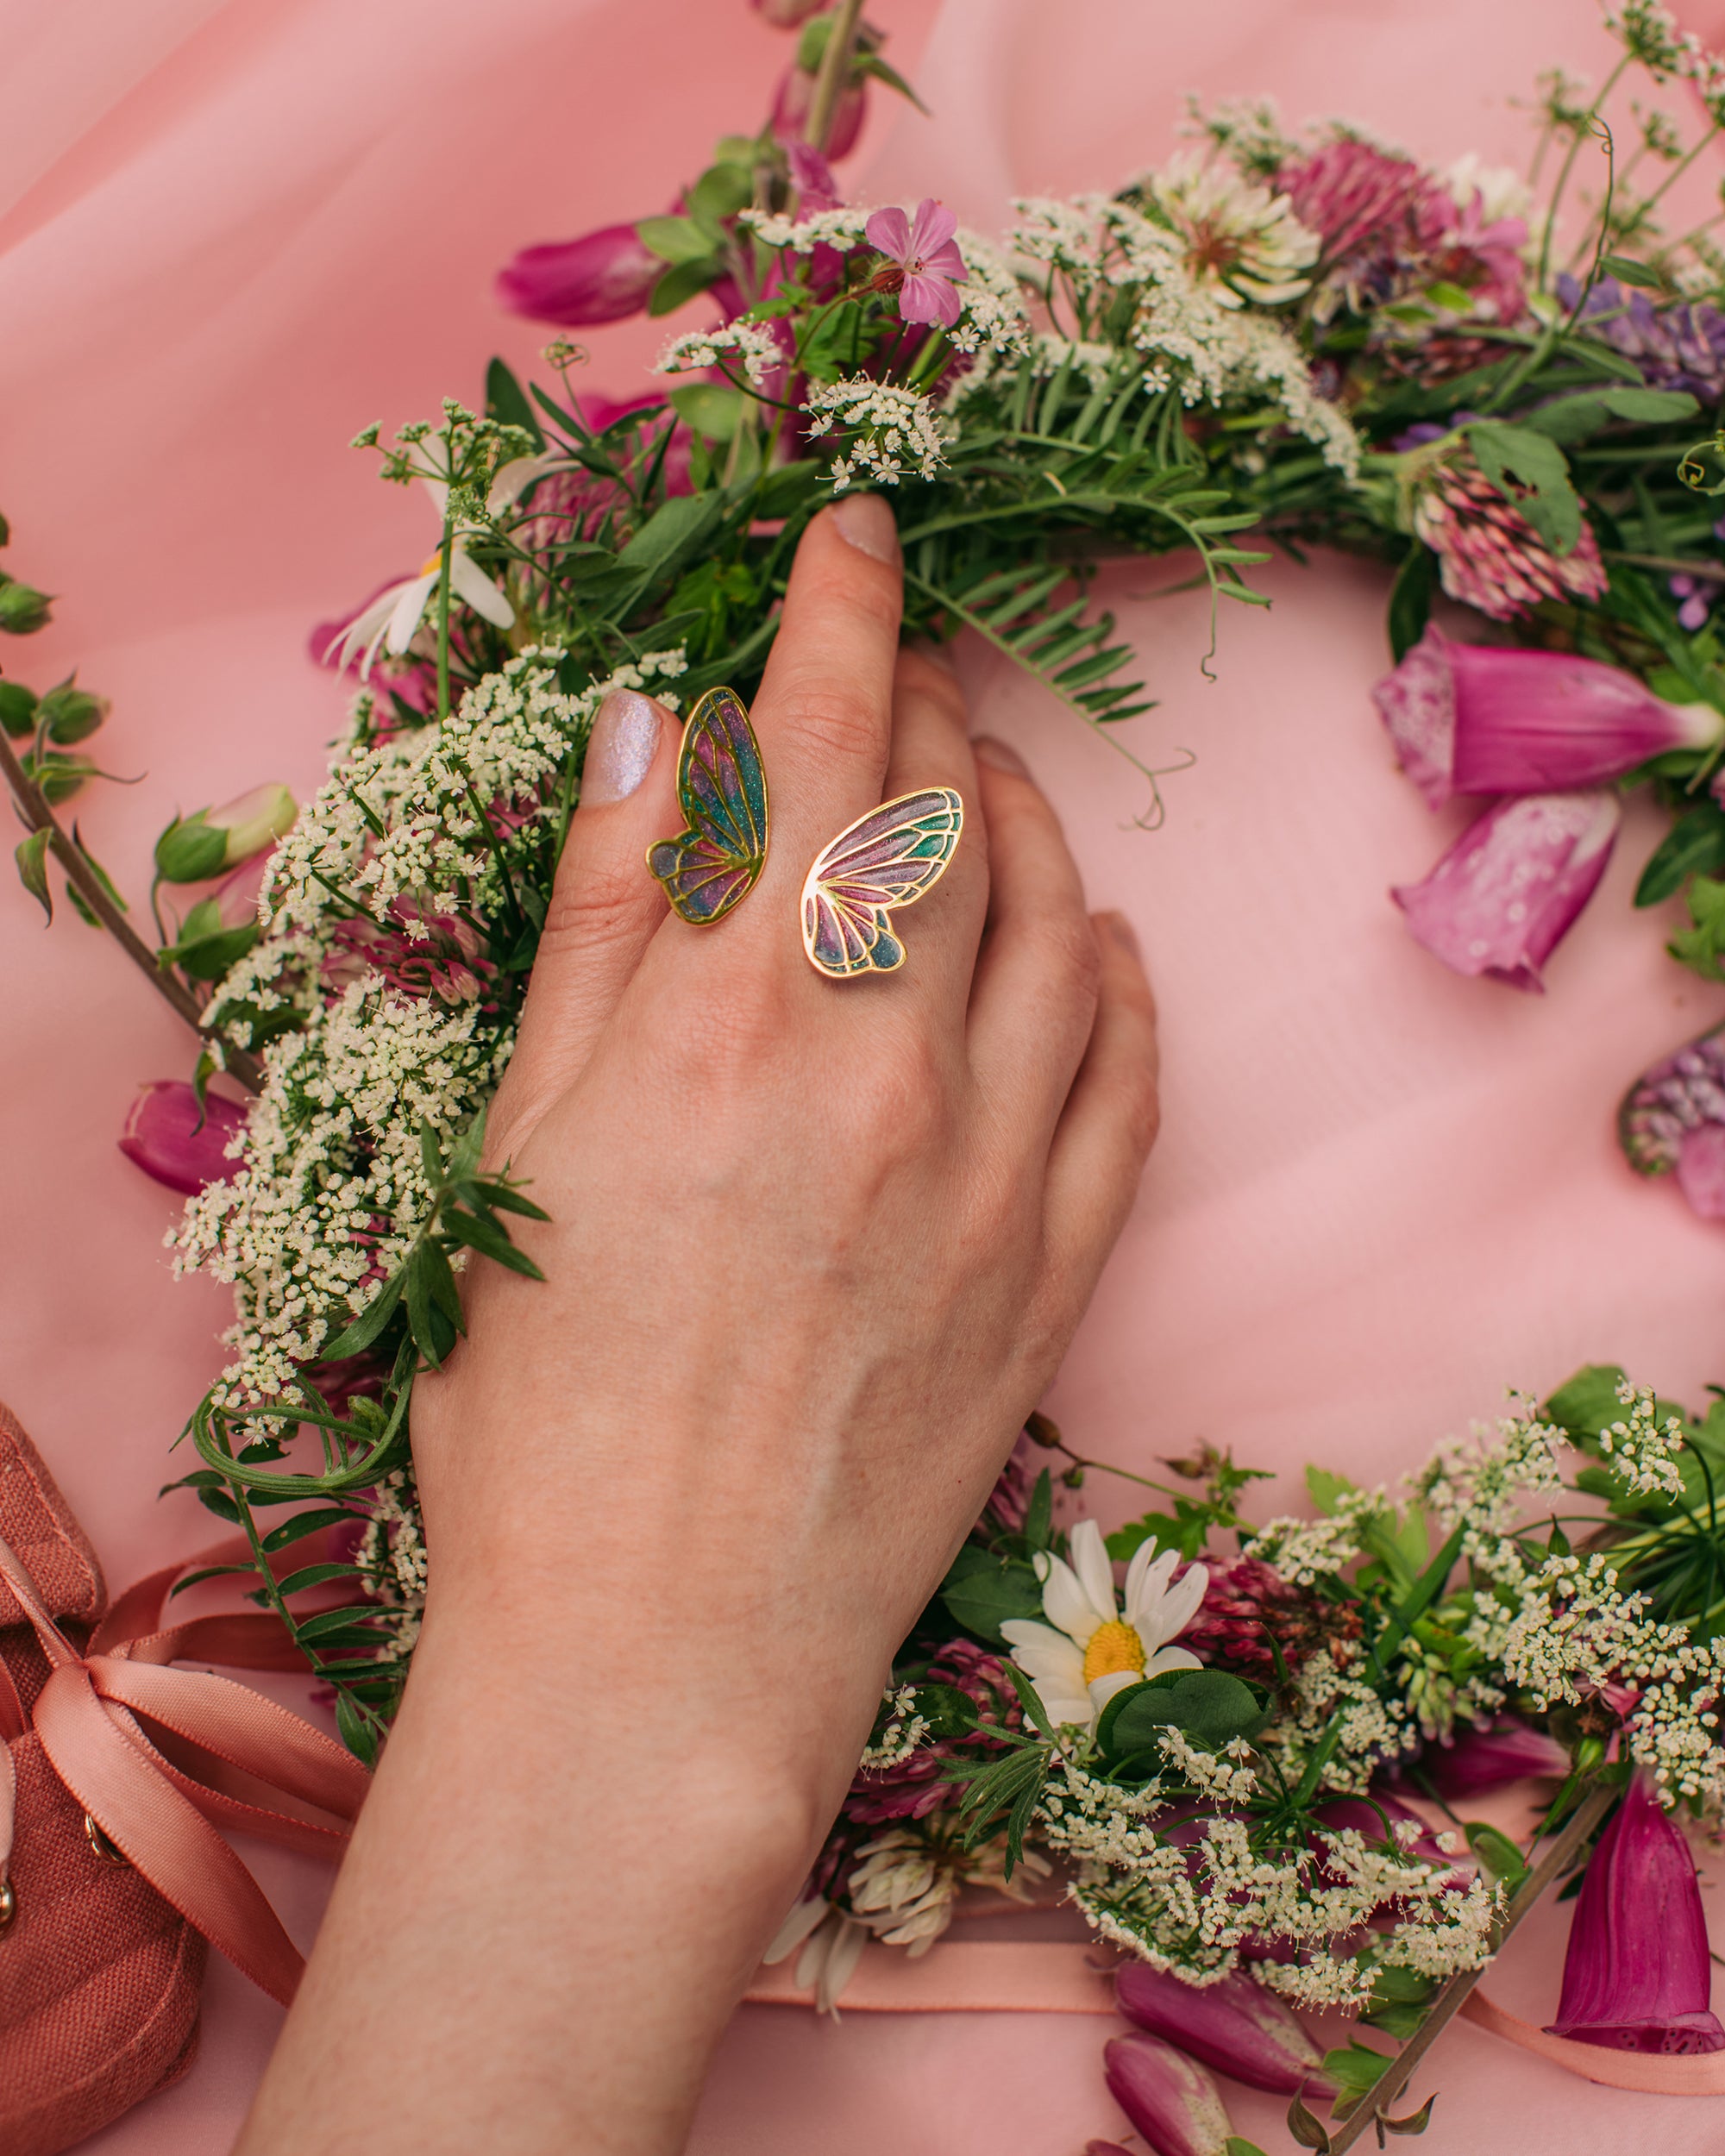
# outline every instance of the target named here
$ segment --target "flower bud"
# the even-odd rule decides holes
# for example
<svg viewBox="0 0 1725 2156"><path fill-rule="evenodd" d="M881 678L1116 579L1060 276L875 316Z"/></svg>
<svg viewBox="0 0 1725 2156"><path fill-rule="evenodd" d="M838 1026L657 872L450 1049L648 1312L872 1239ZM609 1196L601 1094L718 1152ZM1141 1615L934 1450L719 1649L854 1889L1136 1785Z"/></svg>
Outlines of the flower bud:
<svg viewBox="0 0 1725 2156"><path fill-rule="evenodd" d="M1675 705L1654 696L1633 675L1617 667L1566 653L1464 644L1432 628L1372 693L1402 768L1435 810L1456 793L1534 793L1595 787L1672 749L1710 748L1725 734L1725 717L1706 704Z"/></svg>
<svg viewBox="0 0 1725 2156"><path fill-rule="evenodd" d="M0 579L0 632L25 636L39 630L50 618L52 599L32 587L10 580Z"/></svg>
<svg viewBox="0 0 1725 2156"><path fill-rule="evenodd" d="M781 140L802 139L806 135L817 78L809 69L794 66L783 75L776 92L771 116L772 133ZM824 154L830 161L844 158L855 146L862 128L866 106L865 84L855 80L842 91L836 103Z"/></svg>
<svg viewBox="0 0 1725 2156"><path fill-rule="evenodd" d="M1725 2052L1725 2029L1709 2009L1710 1966L1707 1930L1692 1854L1681 1829L1663 1808L1645 1775L1638 1772L1600 1839L1583 1877L1565 1959L1561 2002L1550 2034L1602 2047L1668 2055Z"/></svg>
<svg viewBox="0 0 1725 2156"><path fill-rule="evenodd" d="M1157 2036L1136 2032L1110 2040L1104 2048L1105 2074L1111 2094L1156 2156L1226 2156L1232 2128L1215 2083L1204 2068Z"/></svg>
<svg viewBox="0 0 1725 2156"><path fill-rule="evenodd" d="M1289 2096L1308 2087L1326 2094L1321 2057L1303 2028L1281 1998L1238 1970L1215 1984L1197 1988L1144 1963L1130 1960L1116 1971L1116 2002L1121 2014L1141 2028L1175 2045L1188 2056L1249 2086Z"/></svg>
<svg viewBox="0 0 1725 2156"><path fill-rule="evenodd" d="M283 784L267 783L219 808L202 810L170 825L158 840L154 856L158 876L165 882L185 884L202 882L262 852L292 827L298 811L293 795Z"/></svg>
<svg viewBox="0 0 1725 2156"><path fill-rule="evenodd" d="M1506 798L1474 822L1421 883L1391 890L1416 940L1455 970L1468 975L1488 975L1521 989L1541 993L1540 969L1590 897L1609 861L1622 812L1616 799L1601 792Z"/></svg>
<svg viewBox="0 0 1725 2156"><path fill-rule="evenodd" d="M46 724L49 738L57 743L67 746L85 739L103 724L111 707L110 700L83 691L69 681L52 689L41 699L35 715L36 724Z"/></svg>
<svg viewBox="0 0 1725 2156"><path fill-rule="evenodd" d="M37 699L33 692L21 683L0 680L0 730L13 738L22 737L34 731L36 722Z"/></svg>
<svg viewBox="0 0 1725 2156"><path fill-rule="evenodd" d="M633 222L603 228L568 241L543 244L521 250L498 275L496 294L505 309L529 318L566 326L585 326L622 319L643 310L668 264L642 243Z"/></svg>
<svg viewBox="0 0 1725 2156"><path fill-rule="evenodd" d="M200 1112L193 1087L183 1081L164 1080L144 1086L135 1100L118 1145L123 1153L153 1179L186 1195L195 1195L210 1184L235 1173L238 1163L227 1158L225 1147L248 1119L242 1106L210 1093Z"/></svg>

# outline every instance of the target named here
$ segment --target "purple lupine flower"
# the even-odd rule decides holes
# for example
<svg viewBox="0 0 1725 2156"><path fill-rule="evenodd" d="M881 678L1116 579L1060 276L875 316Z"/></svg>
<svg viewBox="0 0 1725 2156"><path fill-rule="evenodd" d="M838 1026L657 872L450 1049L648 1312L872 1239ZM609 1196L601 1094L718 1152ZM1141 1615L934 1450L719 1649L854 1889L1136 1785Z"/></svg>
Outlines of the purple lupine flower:
<svg viewBox="0 0 1725 2156"><path fill-rule="evenodd" d="M873 289L899 291L900 315L905 321L952 327L958 322L963 305L955 285L969 275L955 239L957 216L932 198L923 198L911 219L901 208L889 207L875 211L866 222L865 235L869 244L897 266L875 279Z"/></svg>
<svg viewBox="0 0 1725 2156"><path fill-rule="evenodd" d="M1419 1771L1447 1802L1458 1800L1520 1778L1534 1776L1562 1776L1569 1771L1569 1752L1547 1734L1509 1714L1490 1722L1468 1725L1458 1730L1451 1742L1428 1745L1419 1761Z"/></svg>
<svg viewBox="0 0 1725 2156"><path fill-rule="evenodd" d="M1688 392L1705 405L1715 405L1725 393L1725 314L1710 302L1657 304L1646 291L1626 291L1615 279L1606 278L1596 282L1582 304L1577 327L1634 360L1648 387ZM1558 293L1565 310L1572 310L1580 298L1580 286L1567 274L1558 280Z"/></svg>
<svg viewBox="0 0 1725 2156"><path fill-rule="evenodd" d="M1459 974L1489 975L1523 990L1542 993L1540 969L1591 896L1609 862L1622 811L1616 797L1602 792L1535 795L1502 800L1473 823L1421 883L1391 889L1416 940Z"/></svg>
<svg viewBox="0 0 1725 2156"><path fill-rule="evenodd" d="M189 1197L235 1173L239 1163L226 1157L227 1144L247 1122L246 1110L217 1094L208 1094L201 1111L192 1085L180 1081L160 1081L143 1086L133 1104L117 1145L129 1159L157 1181Z"/></svg>
<svg viewBox="0 0 1725 2156"><path fill-rule="evenodd" d="M1712 747L1725 733L1725 718L1706 704L1675 705L1653 695L1634 675L1615 667L1565 653L1459 643L1432 626L1372 693L1402 768L1435 810L1456 793L1527 793L1596 786L1672 749Z"/></svg>
<svg viewBox="0 0 1725 2156"><path fill-rule="evenodd" d="M812 72L794 65L782 77L775 95L770 122L774 135L784 142L805 138L817 78ZM825 153L830 160L843 159L854 147L860 134L866 111L866 84L855 79L841 91L835 105Z"/></svg>
<svg viewBox="0 0 1725 2156"><path fill-rule="evenodd" d="M1577 542L1567 555L1553 554L1515 504L1507 498L1466 456L1433 467L1414 500L1414 523L1416 535L1439 555L1442 587L1450 597L1498 620L1513 620L1543 599L1598 599L1609 584L1595 535L1584 516Z"/></svg>
<svg viewBox="0 0 1725 2156"><path fill-rule="evenodd" d="M1306 2031L1283 2000L1239 1970L1214 1984L1195 1988L1175 1976L1136 1960L1125 1963L1115 1973L1116 2003L1121 2014L1138 2027L1171 2043L1204 2065L1251 2087L1290 2096L1310 2086L1319 2094L1333 2094L1333 2088L1322 2078L1320 2055Z"/></svg>
<svg viewBox="0 0 1725 2156"><path fill-rule="evenodd" d="M509 310L529 318L568 327L588 326L622 319L643 310L668 265L643 244L633 223L621 223L595 230L574 240L532 246L518 253L497 276L495 289L499 303Z"/></svg>
<svg viewBox="0 0 1725 2156"><path fill-rule="evenodd" d="M1233 2128L1214 2079L1202 2066L1158 2037L1138 2031L1111 2040L1104 2048L1105 2073L1110 2093L1156 2156L1225 2156Z"/></svg>
<svg viewBox="0 0 1725 2156"><path fill-rule="evenodd" d="M1568 1946L1559 2014L1546 2033L1602 2047L1665 2054L1699 2054L1725 2050L1725 2029L1709 2009L1710 1968L1708 1936L1692 1854L1679 1826L1665 1813L1647 1777L1638 1771L1602 1836L1584 1877Z"/></svg>
<svg viewBox="0 0 1725 2156"><path fill-rule="evenodd" d="M1630 1164L1645 1175L1672 1173L1685 1200L1699 1218L1725 1219L1725 1028L1717 1028L1689 1043L1648 1069L1627 1094L1619 1111L1619 1139Z"/></svg>

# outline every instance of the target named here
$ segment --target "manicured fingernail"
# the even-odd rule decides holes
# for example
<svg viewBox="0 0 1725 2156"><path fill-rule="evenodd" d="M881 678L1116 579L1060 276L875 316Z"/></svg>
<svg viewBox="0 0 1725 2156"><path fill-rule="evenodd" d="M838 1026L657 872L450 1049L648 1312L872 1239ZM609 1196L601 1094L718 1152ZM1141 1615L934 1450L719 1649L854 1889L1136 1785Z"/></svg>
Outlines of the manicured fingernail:
<svg viewBox="0 0 1725 2156"><path fill-rule="evenodd" d="M607 805L630 796L643 781L657 750L663 722L655 702L638 693L618 688L606 696L596 714L583 768L581 799L589 805Z"/></svg>
<svg viewBox="0 0 1725 2156"><path fill-rule="evenodd" d="M1096 916L1098 923L1119 946L1136 959L1141 959L1141 950L1136 933L1131 923L1124 914L1116 911L1106 911Z"/></svg>
<svg viewBox="0 0 1725 2156"><path fill-rule="evenodd" d="M837 527L847 542L878 561L896 566L900 557L895 519L888 503L877 493L863 493L842 497L832 511Z"/></svg>
<svg viewBox="0 0 1725 2156"><path fill-rule="evenodd" d="M992 736L979 736L972 741L973 751L979 760L999 770L1021 777L1029 777L1028 768L1017 752L1007 744Z"/></svg>

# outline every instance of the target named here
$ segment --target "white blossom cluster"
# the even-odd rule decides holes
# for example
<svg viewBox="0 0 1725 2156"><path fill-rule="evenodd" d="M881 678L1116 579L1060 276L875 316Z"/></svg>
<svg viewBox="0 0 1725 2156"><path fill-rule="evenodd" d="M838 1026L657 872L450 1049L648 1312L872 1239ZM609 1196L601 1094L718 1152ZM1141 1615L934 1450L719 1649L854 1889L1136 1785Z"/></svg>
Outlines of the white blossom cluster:
<svg viewBox="0 0 1725 2156"><path fill-rule="evenodd" d="M883 1695L883 1703L888 1708L888 1718L879 1739L865 1748L858 1765L866 1770L882 1770L895 1767L909 1758L918 1748L930 1728L925 1718L916 1712L917 1687L908 1683L895 1688L889 1685Z"/></svg>
<svg viewBox="0 0 1725 2156"><path fill-rule="evenodd" d="M1245 1546L1242 1554L1270 1565L1285 1579L1297 1586L1308 1586L1321 1575L1339 1573L1363 1553L1362 1532L1371 1522L1387 1514L1390 1508L1387 1492L1382 1485L1371 1489L1349 1489L1341 1493L1333 1513L1313 1520L1287 1515L1270 1520Z"/></svg>
<svg viewBox="0 0 1725 2156"><path fill-rule="evenodd" d="M1659 1421L1655 1397L1651 1388L1637 1388L1626 1380L1617 1388L1618 1401L1629 1410L1628 1417L1603 1427L1597 1441L1608 1466L1629 1493L1679 1496L1683 1485L1682 1471L1675 1456L1683 1447L1681 1424L1674 1415Z"/></svg>
<svg viewBox="0 0 1725 2156"><path fill-rule="evenodd" d="M816 438L835 432L844 436L844 454L835 458L830 472L835 493L844 492L856 477L863 475L882 485L897 485L908 466L919 478L932 479L946 461L943 423L931 398L913 390L857 375L814 390L803 409L812 416L809 434Z"/></svg>
<svg viewBox="0 0 1725 2156"><path fill-rule="evenodd" d="M768 247L801 255L812 254L818 247L826 246L844 253L863 246L866 226L872 213L864 206L850 205L794 216L745 207L739 214L738 223L750 229Z"/></svg>
<svg viewBox="0 0 1725 2156"><path fill-rule="evenodd" d="M786 357L769 325L737 319L712 330L688 332L672 338L662 349L655 371L665 374L740 366L747 383L758 389L775 367L783 366Z"/></svg>

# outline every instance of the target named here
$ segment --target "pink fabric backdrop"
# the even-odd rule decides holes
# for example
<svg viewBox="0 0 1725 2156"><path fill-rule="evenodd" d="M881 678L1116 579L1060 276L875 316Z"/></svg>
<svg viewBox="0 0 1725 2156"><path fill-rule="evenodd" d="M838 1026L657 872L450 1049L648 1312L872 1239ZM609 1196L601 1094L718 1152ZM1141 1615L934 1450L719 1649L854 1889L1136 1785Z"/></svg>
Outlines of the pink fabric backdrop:
<svg viewBox="0 0 1725 2156"><path fill-rule="evenodd" d="M267 774L310 788L343 699L303 661L304 630L424 552L423 512L341 446L363 423L426 414L446 390L473 398L493 349L527 367L543 336L493 309L488 274L517 245L664 206L707 136L756 122L787 47L734 0L66 0L8 11L0 172L0 410L14 570L66 596L51 631L0 656L40 687L72 665L116 701L103 755L147 786L94 792L79 818L125 888L144 892L149 840L170 808L223 799ZM1082 854L1093 899L1129 911L1152 959L1164 1019L1166 1130L1135 1215L1051 1404L1083 1447L1133 1463L1208 1438L1277 1468L1313 1457L1377 1480L1521 1386L1547 1388L1585 1357L1615 1357L1679 1395L1725 1371L1716 1340L1725 1241L1619 1163L1609 1109L1627 1079L1725 1005L1660 956L1663 921L1631 918L1625 899L1650 831L1633 818L1605 890L1553 965L1544 1001L1452 978L1406 940L1384 887L1425 870L1447 834L1394 772L1365 695L1383 661L1380 577L1354 564L1269 573L1273 614L1229 613L1214 685L1201 675L1201 607L1148 598L1151 570L1114 580L1163 705L1134 730L1141 751L1196 750L1157 837L1129 827L1142 799L1126 767L1019 681L980 668L977 700L1051 788ZM1520 97L1549 61L1596 70L1603 49L1590 0L1241 0L1205 9L1126 0L878 0L873 9L938 118L876 110L852 172L875 200L938 193L986 228L1019 191L1107 185L1170 147L1183 93L1276 92L1289 116L1342 111L1432 158L1521 154ZM1 1070L11 1141L1 1156L0 1386L47 1451L118 1583L204 1539L208 1519L182 1496L155 1505L172 1436L217 1363L222 1294L170 1281L160 1242L174 1206L112 1148L136 1081L185 1069L176 1025L75 919L42 933L30 900L0 877ZM699 2156L1076 2154L1087 2135L1122 2130L1097 2071L1103 2023L1051 2017L813 2017L766 2007L742 2012L721 2053L694 2141ZM1718 2148L1722 2128L1707 2104L1596 2091L1461 2028L1447 2040L1431 2151L1604 2152L1657 2139L1672 2156ZM110 2156L226 2149L274 2030L276 2010L217 1967L202 2061L188 2081L91 2143ZM1566 1913L1548 1911L1493 1986L1510 2008L1547 2017ZM259 1868L302 1937L313 1930L324 1883L310 1867L266 1852ZM635 323L593 335L595 385L629 387L661 333ZM1243 2097L1239 2128L1276 2147L1278 2105Z"/></svg>

